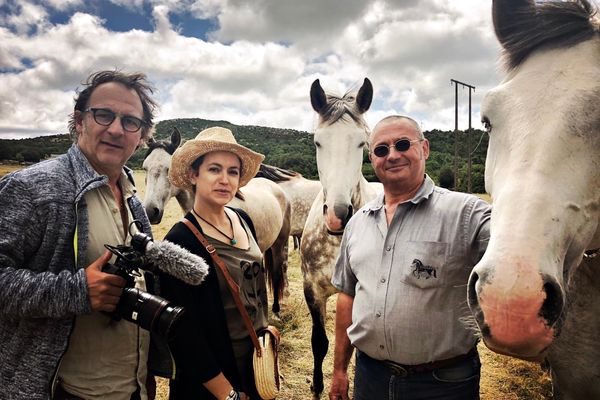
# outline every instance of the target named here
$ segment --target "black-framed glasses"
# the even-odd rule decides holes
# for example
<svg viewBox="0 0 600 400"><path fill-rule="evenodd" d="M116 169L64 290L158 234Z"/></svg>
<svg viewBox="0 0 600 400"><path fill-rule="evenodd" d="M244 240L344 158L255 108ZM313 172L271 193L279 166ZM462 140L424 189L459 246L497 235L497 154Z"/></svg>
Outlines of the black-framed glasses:
<svg viewBox="0 0 600 400"><path fill-rule="evenodd" d="M408 151L413 143L423 141L423 139L419 139L411 140L404 138L396 141L393 145L389 145L383 144L376 146L372 151L375 156L379 157L383 157L387 156L390 152L391 147L393 147L399 152L403 152Z"/></svg>
<svg viewBox="0 0 600 400"><path fill-rule="evenodd" d="M93 108L91 107L84 110L84 112L91 112L93 116L94 121L100 125L105 126L110 126L118 115L120 119L121 125L124 130L131 133L137 132L144 125L144 121L136 117L120 114L113 111L109 109L101 108Z"/></svg>

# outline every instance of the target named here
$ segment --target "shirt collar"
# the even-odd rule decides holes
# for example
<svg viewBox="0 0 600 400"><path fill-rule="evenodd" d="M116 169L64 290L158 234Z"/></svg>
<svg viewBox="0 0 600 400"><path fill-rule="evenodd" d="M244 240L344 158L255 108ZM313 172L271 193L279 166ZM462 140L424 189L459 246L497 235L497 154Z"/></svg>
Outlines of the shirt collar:
<svg viewBox="0 0 600 400"><path fill-rule="evenodd" d="M414 204L418 204L423 201L427 200L433 192L435 184L431 178L425 173L425 178L422 184L413 198L405 202L411 202ZM370 202L365 206L365 211L370 212L376 212L380 210L385 206L384 194L385 193L381 192Z"/></svg>

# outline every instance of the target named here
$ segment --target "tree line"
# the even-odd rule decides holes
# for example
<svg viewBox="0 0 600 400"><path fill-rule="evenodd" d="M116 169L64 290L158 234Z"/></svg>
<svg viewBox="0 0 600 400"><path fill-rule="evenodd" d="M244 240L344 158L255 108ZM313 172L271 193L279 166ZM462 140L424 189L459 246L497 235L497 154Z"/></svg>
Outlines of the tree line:
<svg viewBox="0 0 600 400"><path fill-rule="evenodd" d="M201 130L213 126L221 126L231 130L239 143L265 155L265 163L298 172L308 179L318 179L313 134L303 131L256 126L248 126L236 125L226 121L215 121L196 118L163 120L157 123L154 135L157 140L169 139L173 128L177 127L184 141L195 137ZM456 190L467 191L468 163L468 154L470 151L472 162L471 173L472 191L476 193L484 193L484 168L489 136L482 131L475 129L470 133L463 131L457 132L458 139L457 180ZM0 160L7 162L33 163L67 151L73 141L67 134L15 140L0 139ZM442 187L454 188L454 154L455 136L453 131L436 130L423 132L430 142L430 156L427 162L427 173ZM135 169L141 168L146 149L142 146L129 161L128 166ZM365 150L363 161L363 173L368 181L377 181ZM467 150L470 138L471 150Z"/></svg>

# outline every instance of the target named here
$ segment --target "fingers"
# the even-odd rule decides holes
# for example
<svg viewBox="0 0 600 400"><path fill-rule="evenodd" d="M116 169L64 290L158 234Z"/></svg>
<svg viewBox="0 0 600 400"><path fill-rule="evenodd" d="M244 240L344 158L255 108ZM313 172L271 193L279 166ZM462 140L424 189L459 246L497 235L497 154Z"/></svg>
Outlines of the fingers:
<svg viewBox="0 0 600 400"><path fill-rule="evenodd" d="M90 300L92 310L97 311L113 312L118 303L124 286L126 282L122 277L113 274L109 274L102 272L102 268L110 259L112 255L108 250L105 253L89 265L85 270L88 288L88 293Z"/></svg>

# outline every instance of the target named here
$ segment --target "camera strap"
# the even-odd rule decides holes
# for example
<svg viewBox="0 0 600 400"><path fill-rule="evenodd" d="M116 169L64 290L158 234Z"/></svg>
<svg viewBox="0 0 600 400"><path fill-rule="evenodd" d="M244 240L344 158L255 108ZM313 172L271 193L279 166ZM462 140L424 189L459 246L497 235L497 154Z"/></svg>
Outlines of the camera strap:
<svg viewBox="0 0 600 400"><path fill-rule="evenodd" d="M236 305L243 319L259 358L261 355L261 346L248 313L241 301L239 293L239 286L233 279L230 274L226 265L218 255L215 248L207 240L194 225L191 221L184 217L181 222L185 224L191 232L195 235L197 239L208 252L214 262L221 271L224 276Z"/></svg>

